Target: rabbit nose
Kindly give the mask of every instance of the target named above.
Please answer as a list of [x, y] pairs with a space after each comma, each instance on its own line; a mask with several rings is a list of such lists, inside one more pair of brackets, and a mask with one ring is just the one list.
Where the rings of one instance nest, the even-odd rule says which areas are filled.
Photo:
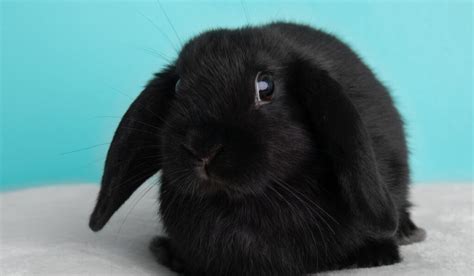
[[222, 150], [223, 146], [222, 144], [218, 144], [211, 147], [206, 151], [199, 151], [190, 145], [186, 144], [183, 143], [182, 146], [189, 154], [199, 162], [199, 164], [203, 166], [203, 167], [207, 167], [217, 154]]
[[182, 146], [188, 154], [194, 158], [196, 162], [195, 165], [195, 170], [198, 176], [202, 179], [207, 180], [210, 178], [209, 165], [215, 157], [222, 149], [222, 144], [215, 145], [205, 152], [205, 154], [201, 154], [193, 147], [186, 144], [182, 144]]

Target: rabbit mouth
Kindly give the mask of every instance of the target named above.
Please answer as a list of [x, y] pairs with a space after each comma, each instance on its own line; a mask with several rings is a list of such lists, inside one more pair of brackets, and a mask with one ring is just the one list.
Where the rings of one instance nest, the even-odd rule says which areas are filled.
[[205, 181], [209, 181], [210, 179], [210, 175], [209, 171], [208, 166], [204, 164], [205, 165], [197, 165], [195, 168], [195, 172], [199, 179]]
[[195, 181], [194, 185], [197, 185], [199, 190], [202, 190], [203, 192], [212, 194], [218, 192], [222, 192], [229, 193], [233, 194], [241, 190], [231, 180], [224, 178], [213, 168], [212, 164], [207, 164], [204, 162], [197, 162], [192, 170], [196, 181]]
[[226, 184], [226, 183], [215, 176], [212, 176], [204, 172], [201, 171], [204, 169], [196, 169], [196, 170], [201, 172], [197, 172], [198, 183], [199, 189], [206, 193], [225, 192], [230, 192], [231, 188], [230, 186]]

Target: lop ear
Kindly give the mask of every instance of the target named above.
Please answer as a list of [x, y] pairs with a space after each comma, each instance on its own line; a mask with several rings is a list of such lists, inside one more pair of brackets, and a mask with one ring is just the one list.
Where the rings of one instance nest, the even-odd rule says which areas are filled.
[[178, 78], [174, 72], [174, 68], [170, 67], [157, 75], [131, 105], [119, 124], [114, 136], [107, 155], [101, 186], [96, 205], [89, 221], [89, 227], [94, 231], [100, 231], [115, 212], [132, 194], [143, 182], [154, 174], [161, 168], [160, 151], [161, 130], [164, 123], [164, 118], [168, 110], [173, 94], [175, 84]]
[[365, 232], [369, 232], [372, 237], [386, 237], [393, 236], [398, 226], [398, 215], [387, 186], [380, 175], [371, 143], [371, 139], [359, 113], [351, 100], [340, 84], [325, 71], [319, 69], [309, 61], [299, 61], [294, 66], [290, 66], [291, 76], [296, 76], [291, 88], [295, 90], [301, 103], [305, 106], [317, 136], [321, 138], [323, 146], [332, 161], [332, 167], [335, 172], [342, 198], [349, 210], [351, 216], [354, 220]]

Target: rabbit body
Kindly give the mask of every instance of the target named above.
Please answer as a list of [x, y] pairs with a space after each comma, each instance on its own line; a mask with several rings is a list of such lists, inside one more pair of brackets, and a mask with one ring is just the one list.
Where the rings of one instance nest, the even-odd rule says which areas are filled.
[[222, 29], [206, 32], [190, 40], [182, 49], [177, 60], [155, 76], [126, 113], [118, 128], [109, 151], [100, 194], [90, 224], [92, 230], [100, 230], [115, 211], [146, 178], [161, 169], [160, 214], [167, 237], [156, 237], [150, 246], [158, 261], [175, 271], [190, 275], [297, 275], [353, 266], [364, 267], [392, 264], [401, 261], [398, 245], [422, 240], [425, 233], [410, 220], [408, 195], [409, 173], [407, 147], [402, 120], [387, 90], [365, 64], [349, 47], [334, 36], [307, 26], [288, 23], [274, 23], [267, 25], [230, 30]]

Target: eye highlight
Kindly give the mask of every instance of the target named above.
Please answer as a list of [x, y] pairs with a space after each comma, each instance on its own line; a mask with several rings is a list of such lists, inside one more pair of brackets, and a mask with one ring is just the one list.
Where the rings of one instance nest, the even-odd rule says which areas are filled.
[[260, 72], [257, 75], [255, 82], [256, 95], [255, 97], [257, 106], [258, 106], [269, 103], [272, 99], [273, 94], [274, 90], [274, 84], [272, 75], [268, 73], [264, 73]]
[[180, 90], [181, 80], [182, 79], [178, 79], [176, 82], [175, 87], [175, 92], [178, 92]]

